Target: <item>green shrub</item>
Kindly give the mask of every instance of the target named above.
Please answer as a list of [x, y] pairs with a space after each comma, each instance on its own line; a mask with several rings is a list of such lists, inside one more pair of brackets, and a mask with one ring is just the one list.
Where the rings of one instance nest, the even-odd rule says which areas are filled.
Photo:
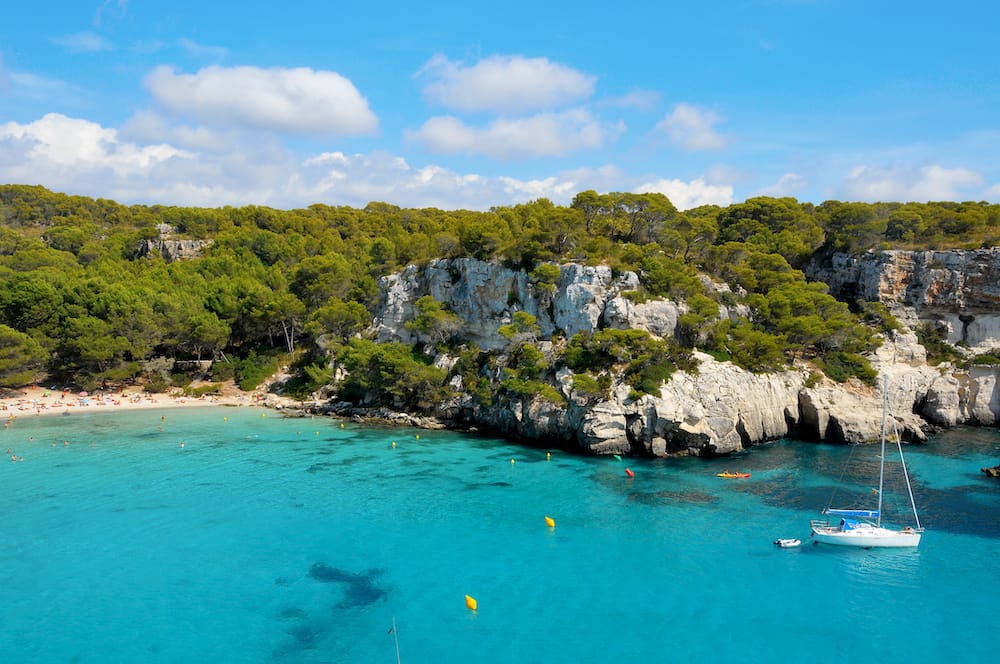
[[149, 378], [144, 386], [144, 391], [149, 393], [158, 394], [167, 392], [169, 390], [170, 386], [166, 380], [160, 375], [154, 375]]
[[234, 378], [238, 386], [245, 391], [253, 391], [269, 377], [277, 372], [279, 364], [277, 356], [258, 355], [255, 351], [251, 351], [246, 358], [233, 361], [234, 369]]
[[627, 380], [632, 389], [632, 395], [649, 395], [658, 396], [662, 385], [669, 380], [675, 368], [672, 362], [665, 358], [657, 358], [658, 362], [651, 360], [643, 363], [634, 370], [630, 370], [627, 375]]
[[922, 323], [915, 330], [919, 343], [925, 347], [928, 364], [933, 366], [948, 361], [955, 361], [961, 359], [961, 355], [946, 341], [946, 335], [943, 329], [931, 323]]
[[210, 370], [211, 378], [215, 381], [225, 381], [233, 379], [235, 376], [235, 365], [230, 362], [217, 360], [212, 363]]
[[728, 325], [728, 337], [726, 343], [726, 349], [731, 357], [734, 364], [755, 373], [764, 373], [782, 370], [786, 364], [785, 351], [786, 344], [783, 338], [755, 329], [751, 324], [743, 322]]
[[588, 401], [593, 401], [603, 399], [607, 395], [610, 384], [610, 378], [606, 375], [602, 375], [600, 379], [596, 379], [588, 373], [581, 373], [573, 375], [572, 386], [572, 390], [574, 394], [582, 397]]
[[554, 286], [558, 280], [561, 274], [560, 268], [556, 265], [551, 263], [543, 263], [538, 265], [531, 271], [530, 276], [531, 280], [537, 285], [546, 285], [554, 288]]
[[340, 393], [343, 398], [400, 408], [428, 411], [449, 395], [449, 390], [445, 384], [447, 372], [430, 364], [429, 358], [407, 345], [398, 343], [379, 344], [372, 341], [353, 338], [338, 355], [338, 359], [349, 374], [340, 387]]
[[620, 293], [620, 296], [634, 304], [643, 304], [651, 299], [647, 292], [640, 290], [634, 290], [632, 291], [624, 291]]
[[886, 334], [903, 329], [902, 325], [885, 304], [878, 302], [861, 301], [859, 304], [862, 316], [862, 320], [867, 324], [871, 325], [881, 332]]
[[184, 388], [183, 392], [185, 396], [196, 398], [204, 395], [213, 394], [217, 394], [221, 391], [222, 383], [210, 383], [197, 387], [192, 387], [188, 386]]
[[532, 380], [525, 380], [517, 378], [507, 378], [501, 384], [502, 388], [510, 395], [522, 398], [537, 398], [555, 404], [565, 404], [565, 397], [554, 387], [544, 382]]
[[315, 392], [332, 381], [333, 371], [328, 366], [321, 364], [309, 364], [302, 367], [296, 375], [285, 384], [286, 393], [297, 399], [304, 400], [308, 398]]
[[852, 377], [856, 377], [870, 385], [874, 385], [878, 374], [871, 366], [867, 359], [859, 355], [842, 351], [831, 351], [816, 359], [817, 363], [826, 375], [833, 380], [840, 383], [845, 382]]
[[593, 334], [579, 333], [570, 340], [563, 357], [565, 364], [577, 373], [598, 372], [623, 365], [625, 379], [637, 394], [659, 394], [661, 384], [670, 378], [672, 372], [678, 369], [690, 372], [697, 371], [697, 364], [690, 350], [669, 341], [654, 338], [645, 331], [634, 329], [621, 330], [607, 329]]

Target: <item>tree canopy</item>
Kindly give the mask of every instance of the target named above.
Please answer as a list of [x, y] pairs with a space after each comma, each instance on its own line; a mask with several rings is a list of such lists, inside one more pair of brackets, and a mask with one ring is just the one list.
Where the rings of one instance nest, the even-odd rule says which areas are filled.
[[[726, 207], [706, 206], [680, 212], [664, 194], [582, 191], [565, 207], [544, 199], [482, 211], [403, 208], [377, 201], [361, 209], [321, 204], [288, 211], [259, 206], [207, 208], [135, 205], [56, 193], [39, 186], [7, 185], [0, 187], [0, 383], [8, 386], [46, 373], [74, 380], [82, 386], [141, 378], [158, 359], [228, 362], [280, 354], [300, 372], [319, 376], [331, 353], [347, 353], [344, 361], [356, 364], [364, 358], [422, 381], [440, 378], [427, 367], [407, 364], [401, 351], [375, 351], [358, 343], [378, 301], [378, 280], [408, 264], [467, 255], [525, 270], [539, 291], [552, 291], [559, 277], [558, 262], [602, 263], [639, 274], [642, 297], [666, 297], [690, 303], [677, 341], [716, 352], [761, 367], [774, 367], [780, 358], [825, 358], [829, 367], [848, 367], [873, 342], [858, 316], [819, 285], [806, 283], [801, 267], [834, 251], [858, 252], [875, 248], [967, 248], [1000, 244], [1000, 206], [981, 202], [863, 203], [828, 201], [817, 206], [790, 198], [758, 197]], [[445, 344], [461, 338], [461, 322], [433, 299], [418, 301], [411, 329], [424, 343]], [[504, 331], [518, 340], [518, 380], [535, 380], [540, 356], [526, 347], [536, 343], [537, 326], [520, 316]], [[203, 241], [195, 257], [173, 262], [138, 250], [145, 241]], [[753, 312], [745, 323], [729, 325], [717, 320], [718, 306], [739, 301]], [[572, 352], [616, 352], [636, 343], [612, 336]], [[629, 353], [637, 386], [653, 384], [652, 363]], [[684, 364], [676, 349], [641, 345], [642, 357]], [[730, 290], [706, 289], [705, 276], [730, 285]], [[392, 387], [395, 400], [414, 401], [416, 394]]]

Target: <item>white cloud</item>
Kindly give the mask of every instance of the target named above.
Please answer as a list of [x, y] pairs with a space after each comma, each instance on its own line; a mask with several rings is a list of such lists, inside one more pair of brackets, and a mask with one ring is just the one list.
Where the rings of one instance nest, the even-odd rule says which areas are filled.
[[417, 74], [431, 79], [422, 92], [427, 98], [453, 110], [470, 112], [489, 111], [512, 113], [552, 109], [590, 97], [593, 93], [596, 79], [564, 65], [552, 62], [545, 58], [527, 58], [520, 56], [492, 56], [469, 66], [448, 60], [445, 56], [439, 55], [431, 59]]
[[[632, 186], [615, 165], [560, 172], [540, 177], [488, 176], [472, 172], [458, 172], [438, 164], [413, 165], [400, 156], [380, 151], [364, 154], [333, 152], [301, 155], [293, 152], [276, 139], [235, 130], [225, 131], [171, 123], [170, 118], [145, 111], [134, 116], [120, 129], [108, 128], [89, 121], [51, 113], [32, 123], [0, 123], [0, 182], [38, 183], [57, 191], [111, 199], [123, 203], [206, 206], [237, 205], [268, 205], [286, 209], [318, 203], [362, 207], [371, 201], [385, 201], [402, 206], [481, 210], [545, 197], [560, 205], [568, 205], [575, 193], [587, 189], [602, 191], [627, 191]], [[682, 210], [710, 202], [722, 205], [732, 203], [732, 187], [699, 179], [693, 181], [663, 180], [649, 182], [633, 190], [663, 192]]]
[[981, 197], [976, 197], [994, 203], [1000, 202], [1000, 182], [986, 189], [983, 193]]
[[334, 151], [305, 160], [298, 185], [302, 188], [297, 195], [309, 201], [334, 201], [360, 207], [371, 201], [385, 201], [402, 206], [435, 207], [446, 209], [485, 209], [492, 206], [518, 203], [544, 197], [567, 205], [575, 192], [573, 180], [560, 176], [532, 180], [504, 177], [491, 178], [476, 174], [463, 174], [435, 165], [414, 168], [402, 158], [381, 152], [349, 155]]
[[634, 189], [634, 193], [661, 193], [667, 196], [674, 205], [680, 210], [684, 210], [705, 205], [713, 204], [721, 206], [727, 206], [733, 202], [733, 189], [732, 185], [710, 184], [702, 178], [697, 178], [689, 182], [685, 182], [677, 179], [662, 179], [641, 184]]
[[948, 169], [936, 164], [920, 167], [901, 166], [886, 168], [879, 168], [862, 165], [854, 167], [841, 186], [842, 196], [847, 199], [870, 202], [887, 201], [918, 201], [963, 200], [976, 193], [971, 190], [982, 186], [983, 178], [979, 173], [965, 168]]
[[238, 126], [283, 132], [346, 135], [370, 134], [377, 129], [378, 121], [367, 102], [350, 80], [334, 72], [302, 68], [206, 67], [193, 74], [181, 74], [166, 66], [159, 66], [146, 77], [145, 84], [158, 102], [169, 111], [182, 115], [189, 114], [208, 125], [227, 127]]
[[196, 58], [201, 58], [213, 60], [220, 60], [226, 58], [229, 53], [229, 49], [223, 47], [200, 44], [188, 38], [180, 38], [177, 43], [180, 47], [190, 55]]
[[500, 197], [502, 186], [497, 180], [474, 174], [459, 174], [448, 169], [432, 165], [416, 168], [407, 163], [405, 159], [383, 152], [350, 155], [333, 151], [305, 160], [296, 185], [296, 195], [307, 200], [362, 206], [371, 201], [385, 201], [402, 206], [479, 209], [487, 207], [485, 201], [490, 200], [500, 205], [510, 197]]
[[85, 53], [111, 50], [112, 46], [108, 40], [101, 36], [92, 32], [87, 31], [83, 32], [52, 38], [53, 43], [73, 53]]
[[499, 180], [503, 185], [505, 193], [510, 195], [504, 198], [513, 197], [517, 200], [547, 198], [554, 202], [567, 200], [577, 193], [574, 182], [565, 180], [559, 177], [553, 176], [544, 179], [524, 180], [508, 177], [500, 177]]
[[599, 120], [583, 109], [573, 109], [557, 113], [542, 113], [521, 119], [496, 119], [484, 128], [470, 127], [455, 117], [445, 116], [431, 118], [420, 129], [407, 133], [407, 139], [421, 144], [431, 152], [447, 154], [482, 154], [498, 159], [512, 159], [562, 155], [579, 150], [598, 148], [623, 130], [623, 124], [611, 127], [602, 126]]
[[665, 131], [674, 143], [689, 151], [712, 150], [721, 149], [725, 144], [725, 138], [715, 130], [714, 125], [721, 120], [712, 112], [684, 103], [678, 103], [672, 113], [658, 123], [657, 128]]
[[237, 132], [225, 131], [214, 131], [203, 126], [171, 125], [167, 119], [151, 111], [142, 111], [133, 115], [118, 129], [118, 136], [122, 140], [140, 143], [165, 142], [176, 145], [183, 149], [189, 149], [195, 151], [220, 152], [232, 148], [236, 141], [246, 137]]
[[755, 193], [754, 196], [767, 196], [776, 197], [797, 196], [805, 190], [807, 183], [806, 179], [801, 175], [794, 173], [786, 173], [779, 178], [777, 182], [762, 188]]
[[189, 154], [168, 145], [160, 144], [143, 146], [119, 141], [115, 130], [104, 128], [92, 122], [76, 119], [53, 113], [27, 124], [9, 122], [0, 126], [0, 153], [9, 152], [12, 157], [0, 164], [0, 181], [12, 182], [41, 183], [61, 191], [69, 189], [84, 191], [93, 196], [108, 196], [121, 179], [143, 181], [160, 164], [175, 158], [187, 158]]
[[332, 152], [303, 157], [294, 154], [274, 140], [246, 141], [239, 135], [230, 136], [190, 127], [169, 125], [167, 120], [151, 113], [136, 114], [121, 131], [53, 113], [29, 124], [9, 123], [0, 125], [0, 181], [37, 183], [57, 191], [112, 199], [122, 203], [210, 206], [255, 204], [289, 208], [321, 203], [362, 207], [371, 201], [388, 201], [402, 206], [477, 209], [517, 203], [544, 196], [562, 204], [568, 204], [577, 187], [576, 178], [563, 175], [525, 180], [512, 177], [488, 177], [474, 173], [461, 173], [433, 164], [416, 167], [391, 153], [350, 154]]

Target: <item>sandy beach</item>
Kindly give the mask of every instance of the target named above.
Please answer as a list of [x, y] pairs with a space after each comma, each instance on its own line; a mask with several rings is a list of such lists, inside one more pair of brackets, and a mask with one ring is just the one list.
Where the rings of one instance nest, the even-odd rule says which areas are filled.
[[[113, 412], [143, 409], [184, 408], [204, 406], [274, 406], [276, 401], [276, 396], [257, 392], [248, 393], [237, 390], [228, 390], [219, 395], [207, 395], [195, 398], [185, 396], [179, 392], [172, 394], [156, 394], [143, 392], [139, 388], [125, 389], [120, 391], [72, 392], [64, 390], [31, 386], [0, 396], [0, 419], [5, 419], [94, 412]], [[298, 403], [280, 399], [277, 403], [287, 406]]]

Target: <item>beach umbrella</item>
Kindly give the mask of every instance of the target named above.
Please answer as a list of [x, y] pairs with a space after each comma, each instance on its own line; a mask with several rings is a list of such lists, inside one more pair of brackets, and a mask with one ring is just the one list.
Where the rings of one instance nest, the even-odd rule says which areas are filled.
[[79, 394], [79, 396], [84, 397], [88, 396], [88, 392], [86, 391], [81, 391]]

